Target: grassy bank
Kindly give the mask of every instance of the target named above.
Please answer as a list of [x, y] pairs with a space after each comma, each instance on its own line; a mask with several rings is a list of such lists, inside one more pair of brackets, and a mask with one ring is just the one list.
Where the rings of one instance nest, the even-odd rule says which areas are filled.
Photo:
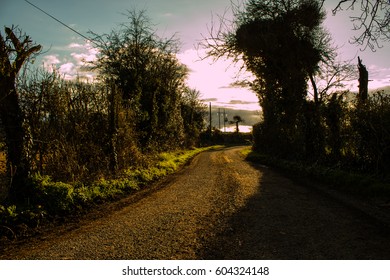
[[328, 185], [333, 188], [343, 192], [362, 197], [380, 197], [390, 199], [390, 182], [379, 178], [373, 175], [352, 173], [347, 171], [341, 170], [336, 167], [327, 167], [315, 164], [309, 165], [303, 162], [297, 162], [280, 159], [255, 152], [249, 148], [242, 151], [247, 160], [256, 163], [260, 163], [274, 168], [282, 172], [292, 178], [303, 182], [309, 180]]
[[190, 150], [162, 153], [150, 158], [149, 162], [146, 167], [140, 168], [133, 168], [123, 171], [116, 179], [109, 179], [101, 178], [89, 184], [78, 182], [73, 183], [55, 182], [48, 176], [43, 176], [36, 173], [31, 179], [31, 187], [35, 196], [25, 205], [0, 205], [0, 233], [16, 235], [14, 228], [21, 225], [31, 227], [38, 227], [41, 221], [49, 219], [56, 216], [64, 216], [93, 207], [93, 205], [107, 201], [115, 200], [147, 187], [154, 182], [164, 177], [177, 171], [195, 156], [200, 153], [207, 150], [218, 148], [220, 146], [211, 146], [213, 147], [199, 148]]

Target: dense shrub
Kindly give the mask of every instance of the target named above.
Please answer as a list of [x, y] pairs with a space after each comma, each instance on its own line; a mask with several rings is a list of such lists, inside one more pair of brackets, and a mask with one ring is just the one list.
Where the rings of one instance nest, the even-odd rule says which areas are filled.
[[53, 182], [49, 176], [42, 176], [37, 174], [31, 178], [31, 185], [34, 190], [35, 197], [34, 201], [36, 204], [43, 205], [48, 212], [53, 213], [61, 213], [68, 212], [73, 209], [74, 201], [73, 202], [74, 194], [74, 187], [69, 184], [61, 182]]
[[[337, 92], [329, 96], [323, 103], [318, 106], [317, 111], [313, 114], [312, 105], [306, 106], [305, 110], [311, 110], [302, 112], [306, 114], [306, 121], [301, 123], [301, 128], [297, 127], [297, 132], [301, 131], [306, 133], [306, 142], [284, 143], [288, 139], [283, 136], [279, 127], [271, 127], [266, 123], [262, 122], [254, 126], [253, 134], [254, 138], [254, 149], [263, 153], [287, 159], [304, 160], [309, 163], [317, 163], [356, 172], [374, 174], [382, 177], [390, 174], [390, 97], [382, 91], [372, 94], [365, 103], [358, 103], [350, 92]], [[297, 144], [302, 146], [295, 149], [305, 151], [300, 154], [294, 153], [293, 149], [288, 152], [287, 148]], [[311, 100], [306, 102], [310, 104]]]
[[[94, 45], [98, 49], [96, 60], [92, 63], [83, 65], [96, 73], [94, 81], [89, 83], [80, 78], [70, 81], [59, 75], [56, 70], [46, 71], [43, 67], [33, 71], [27, 66], [21, 75], [15, 75], [15, 85], [18, 97], [16, 107], [20, 108], [20, 135], [22, 140], [4, 139], [7, 148], [8, 158], [15, 149], [10, 148], [10, 143], [17, 143], [23, 152], [23, 163], [15, 169], [9, 161], [6, 170], [8, 182], [17, 182], [18, 172], [23, 169], [23, 181], [19, 185], [26, 186], [25, 182], [31, 174], [33, 184], [44, 185], [44, 189], [35, 189], [40, 194], [35, 194], [19, 186], [12, 195], [14, 200], [26, 201], [33, 196], [43, 195], [66, 203], [55, 207], [55, 200], [49, 208], [66, 211], [71, 204], [68, 184], [73, 185], [77, 182], [88, 185], [100, 178], [109, 178], [114, 179], [125, 170], [143, 168], [147, 163], [147, 159], [158, 153], [196, 145], [203, 126], [203, 109], [197, 91], [188, 89], [185, 83], [188, 72], [188, 68], [178, 60], [176, 53], [179, 49], [177, 39], [161, 39], [153, 30], [153, 25], [144, 12], [129, 11], [127, 21], [107, 35], [96, 35]], [[0, 122], [0, 135], [5, 127]]]
[[14, 205], [4, 206], [0, 205], [0, 225], [14, 225], [20, 223], [32, 224], [36, 226], [42, 218], [46, 216], [65, 215], [92, 205], [117, 198], [142, 188], [163, 177], [176, 171], [191, 158], [197, 154], [213, 147], [201, 148], [184, 151], [166, 152], [151, 156], [147, 164], [143, 167], [139, 166], [126, 169], [114, 179], [107, 179], [101, 178], [89, 183], [80, 182], [66, 183], [59, 181], [55, 181], [51, 176], [36, 174], [32, 176], [29, 186], [33, 191], [34, 196], [29, 199], [29, 203], [20, 207]]
[[351, 123], [355, 143], [353, 151], [357, 164], [360, 169], [382, 174], [389, 174], [390, 168], [390, 96], [381, 91], [374, 94], [363, 104], [358, 104], [352, 112], [351, 110]]

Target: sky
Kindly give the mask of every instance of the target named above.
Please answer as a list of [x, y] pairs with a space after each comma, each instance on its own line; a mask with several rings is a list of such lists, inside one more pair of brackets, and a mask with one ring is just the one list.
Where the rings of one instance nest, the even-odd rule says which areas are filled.
[[[260, 119], [260, 109], [256, 95], [248, 89], [231, 86], [237, 79], [238, 67], [233, 65], [228, 61], [220, 60], [213, 64], [211, 59], [200, 61], [199, 56], [203, 53], [196, 48], [203, 35], [207, 36], [213, 18], [225, 13], [229, 14], [230, 0], [109, 0], [28, 0], [76, 30], [82, 34], [87, 35], [90, 30], [99, 34], [109, 33], [113, 29], [117, 28], [119, 24], [126, 21], [125, 10], [146, 10], [148, 15], [155, 26], [158, 35], [162, 37], [170, 37], [174, 34], [180, 39], [181, 47], [177, 57], [190, 68], [190, 74], [187, 82], [190, 87], [195, 88], [201, 92], [201, 98], [206, 102], [212, 102], [213, 108], [225, 108], [230, 119], [236, 114], [241, 114], [246, 122], [242, 126], [245, 130]], [[95, 48], [83, 38], [60, 24], [22, 0], [0, 0], [0, 21], [1, 31], [4, 35], [3, 26], [17, 25], [36, 42], [42, 45], [44, 52], [37, 60], [36, 64], [40, 63], [49, 68], [55, 66], [67, 79], [71, 79], [79, 74], [84, 60], [93, 60], [97, 53]], [[344, 60], [355, 59], [357, 64], [357, 55], [362, 58], [370, 73], [370, 89], [390, 86], [390, 42], [384, 42], [383, 47], [374, 52], [368, 49], [362, 52], [359, 46], [352, 45], [348, 42], [354, 34], [349, 17], [352, 13], [343, 11], [334, 16], [329, 13], [325, 25], [332, 35], [335, 45], [339, 46], [340, 57]], [[328, 0], [324, 3], [328, 10], [336, 5], [337, 0]], [[357, 90], [357, 82], [351, 85], [351, 90]], [[84, 73], [84, 75], [92, 75], [92, 73]]]

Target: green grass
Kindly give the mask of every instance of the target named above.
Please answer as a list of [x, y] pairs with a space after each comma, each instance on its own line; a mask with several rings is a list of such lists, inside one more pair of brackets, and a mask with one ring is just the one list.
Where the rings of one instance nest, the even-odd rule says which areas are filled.
[[4, 206], [0, 205], [0, 225], [6, 227], [22, 223], [34, 226], [39, 225], [39, 220], [46, 216], [58, 216], [67, 215], [75, 211], [91, 207], [95, 204], [120, 198], [149, 186], [154, 182], [168, 175], [178, 171], [181, 167], [190, 161], [196, 155], [204, 151], [218, 148], [222, 146], [214, 146], [210, 147], [162, 153], [152, 157], [148, 166], [143, 168], [131, 168], [122, 172], [118, 178], [112, 179], [100, 179], [90, 184], [86, 184], [79, 182], [74, 183], [56, 182], [49, 177], [36, 174], [31, 178], [31, 185], [34, 195], [27, 205], [16, 206], [12, 205]]
[[251, 150], [251, 148], [248, 148], [242, 151], [242, 153], [248, 161], [268, 165], [281, 171], [288, 176], [302, 181], [308, 179], [328, 185], [333, 188], [341, 191], [347, 193], [363, 197], [386, 197], [390, 198], [390, 183], [381, 180], [373, 176], [366, 174], [359, 174], [350, 172], [336, 168], [332, 168], [314, 164], [308, 165], [302, 162], [289, 161], [280, 159], [259, 153]]

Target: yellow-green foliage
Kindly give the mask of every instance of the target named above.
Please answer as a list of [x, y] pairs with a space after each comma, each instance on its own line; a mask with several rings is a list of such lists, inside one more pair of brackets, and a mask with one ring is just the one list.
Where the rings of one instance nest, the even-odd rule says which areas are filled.
[[203, 151], [210, 150], [208, 149], [218, 148], [218, 146], [212, 146], [214, 147], [200, 148], [191, 150], [171, 152], [166, 152], [158, 154], [152, 162], [149, 167], [140, 169], [130, 169], [125, 172], [127, 178], [133, 178], [141, 185], [152, 182], [172, 173], [176, 171], [184, 164], [193, 157]]
[[275, 168], [290, 176], [299, 180], [303, 178], [308, 178], [328, 185], [338, 190], [356, 195], [367, 197], [377, 196], [390, 198], [390, 184], [387, 182], [366, 174], [358, 174], [341, 170], [336, 167], [335, 168], [331, 168], [315, 164], [309, 164], [302, 162], [283, 160], [256, 152], [248, 149], [243, 152], [247, 160], [252, 162], [265, 164]]
[[147, 167], [127, 170], [119, 178], [113, 179], [100, 179], [90, 184], [74, 183], [53, 182], [49, 176], [42, 176], [37, 174], [32, 177], [32, 186], [36, 195], [33, 199], [36, 204], [42, 205], [47, 212], [51, 214], [58, 214], [65, 213], [90, 205], [94, 203], [113, 199], [140, 189], [157, 180], [176, 171], [193, 157], [201, 152], [216, 147], [209, 147], [183, 151], [169, 152], [161, 153], [152, 159]]
[[36, 197], [37, 203], [44, 205], [46, 209], [50, 212], [54, 212], [56, 213], [70, 210], [73, 204], [74, 192], [74, 188], [71, 184], [67, 184], [62, 182], [53, 182], [49, 176], [42, 176], [37, 174], [32, 177], [32, 185], [34, 189], [34, 193]]

